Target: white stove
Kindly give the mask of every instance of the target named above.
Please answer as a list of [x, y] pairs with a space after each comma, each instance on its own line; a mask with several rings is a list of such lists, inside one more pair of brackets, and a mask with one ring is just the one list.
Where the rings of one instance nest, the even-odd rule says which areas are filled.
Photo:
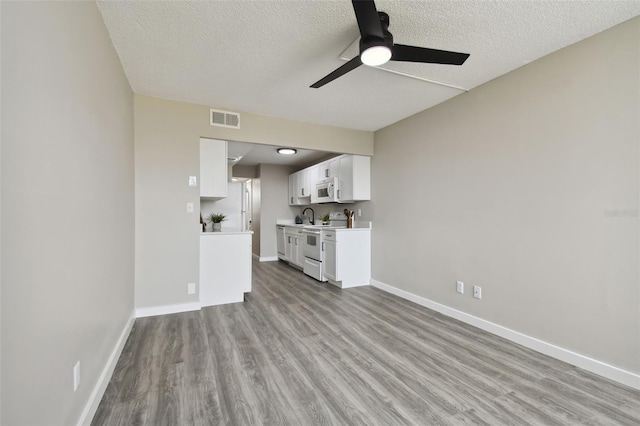
[[303, 272], [308, 275], [319, 281], [327, 281], [323, 274], [322, 262], [324, 261], [324, 246], [322, 229], [333, 228], [341, 228], [346, 227], [347, 219], [343, 212], [330, 212], [330, 217], [329, 224], [325, 226], [321, 226], [307, 227], [303, 229], [304, 241], [303, 249], [304, 259]]

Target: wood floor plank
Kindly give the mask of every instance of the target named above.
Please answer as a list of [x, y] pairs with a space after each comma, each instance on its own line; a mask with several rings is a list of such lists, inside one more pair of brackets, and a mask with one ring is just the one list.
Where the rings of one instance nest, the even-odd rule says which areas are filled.
[[281, 262], [254, 262], [252, 292], [246, 295], [244, 303], [207, 307], [200, 311], [137, 319], [91, 425], [465, 425], [640, 425], [640, 391], [615, 383], [372, 287], [361, 287], [343, 290], [326, 283], [320, 283]]

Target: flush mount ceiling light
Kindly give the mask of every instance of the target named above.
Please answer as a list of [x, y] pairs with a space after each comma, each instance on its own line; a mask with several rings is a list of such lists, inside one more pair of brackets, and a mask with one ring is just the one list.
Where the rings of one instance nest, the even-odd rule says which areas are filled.
[[297, 153], [297, 150], [292, 148], [278, 148], [277, 150], [278, 154], [287, 155], [293, 155]]

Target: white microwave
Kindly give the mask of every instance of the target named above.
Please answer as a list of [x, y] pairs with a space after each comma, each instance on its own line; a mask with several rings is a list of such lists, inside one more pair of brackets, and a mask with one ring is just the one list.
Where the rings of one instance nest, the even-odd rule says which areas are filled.
[[338, 179], [334, 177], [322, 180], [316, 183], [315, 194], [316, 196], [314, 201], [318, 203], [338, 202]]

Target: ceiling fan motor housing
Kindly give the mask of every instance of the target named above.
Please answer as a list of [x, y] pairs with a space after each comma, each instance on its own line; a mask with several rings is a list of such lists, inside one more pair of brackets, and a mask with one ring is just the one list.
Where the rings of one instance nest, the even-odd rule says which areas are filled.
[[376, 46], [385, 46], [391, 49], [393, 45], [393, 35], [388, 31], [389, 21], [389, 17], [387, 13], [383, 12], [378, 12], [383, 33], [385, 39], [381, 39], [377, 37], [371, 37], [361, 38], [359, 44], [360, 53], [364, 52], [368, 48]]

